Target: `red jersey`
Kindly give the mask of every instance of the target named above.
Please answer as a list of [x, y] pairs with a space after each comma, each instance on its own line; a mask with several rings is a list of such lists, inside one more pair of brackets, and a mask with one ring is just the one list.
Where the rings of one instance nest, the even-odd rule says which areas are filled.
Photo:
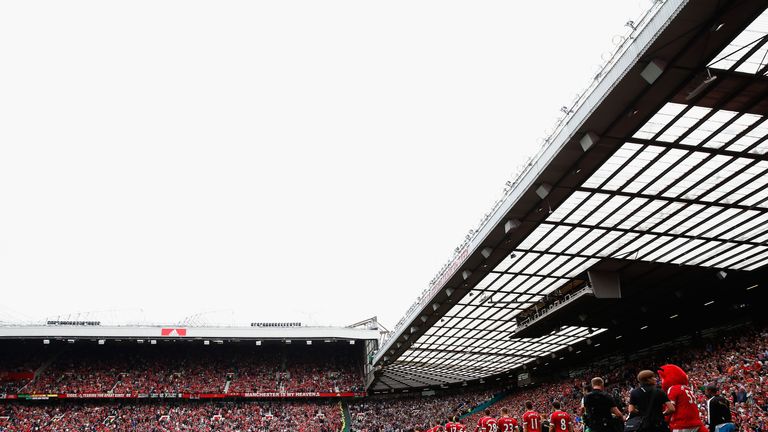
[[448, 432], [463, 432], [465, 431], [465, 427], [462, 423], [458, 422], [447, 422], [445, 426], [445, 431]]
[[478, 428], [480, 432], [497, 432], [497, 428], [496, 419], [488, 416], [484, 416], [478, 420]]
[[571, 423], [571, 418], [569, 414], [563, 411], [559, 410], [554, 412], [553, 412], [550, 418], [550, 432], [569, 432], [569, 426]]
[[497, 420], [497, 425], [500, 432], [513, 432], [518, 425], [518, 423], [516, 419], [512, 417], [502, 417]]
[[675, 404], [675, 411], [670, 415], [669, 422], [670, 429], [683, 429], [699, 427], [699, 432], [707, 431], [700, 417], [699, 411], [695, 401], [694, 393], [688, 386], [682, 385], [674, 385], [669, 388], [667, 392], [669, 400]]
[[532, 411], [528, 411], [523, 414], [522, 419], [524, 428], [529, 432], [534, 432], [532, 431], [541, 432], [541, 417], [538, 412]]

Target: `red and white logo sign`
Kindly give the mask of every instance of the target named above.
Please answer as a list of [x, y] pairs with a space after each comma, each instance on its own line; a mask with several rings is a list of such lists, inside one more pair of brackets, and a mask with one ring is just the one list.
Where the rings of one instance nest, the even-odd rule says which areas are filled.
[[161, 331], [161, 335], [164, 336], [182, 336], [182, 337], [187, 335], [187, 329], [185, 328], [162, 328]]

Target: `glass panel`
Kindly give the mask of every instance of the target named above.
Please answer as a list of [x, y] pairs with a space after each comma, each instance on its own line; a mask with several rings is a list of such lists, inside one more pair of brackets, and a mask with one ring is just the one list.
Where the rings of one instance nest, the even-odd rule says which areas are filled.
[[[764, 12], [733, 40], [728, 46], [715, 56], [709, 66], [718, 69], [728, 69], [736, 63], [740, 59], [747, 54], [749, 48], [762, 38], [768, 33], [768, 11]], [[737, 68], [738, 71], [756, 73], [756, 68], [754, 65], [755, 61], [750, 58], [750, 62]]]
[[686, 105], [674, 103], [668, 103], [663, 107], [644, 125], [633, 136], [634, 138], [647, 139], [651, 139], [676, 116], [686, 108]]

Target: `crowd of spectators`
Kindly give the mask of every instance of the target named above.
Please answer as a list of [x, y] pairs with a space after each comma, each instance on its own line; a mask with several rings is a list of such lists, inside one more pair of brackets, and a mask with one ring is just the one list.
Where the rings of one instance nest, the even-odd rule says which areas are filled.
[[[121, 354], [101, 358], [79, 357], [77, 363], [64, 356], [49, 365], [39, 378], [26, 386], [39, 391], [116, 392], [140, 391], [155, 392], [219, 392], [228, 387], [230, 392], [271, 391], [332, 391], [358, 389], [362, 384], [362, 367], [343, 355], [320, 356], [296, 352], [238, 353], [223, 351], [202, 356], [179, 351], [161, 358], [137, 352], [135, 358]], [[658, 350], [634, 360], [605, 361], [534, 386], [518, 388], [490, 407], [494, 412], [506, 405], [516, 417], [521, 417], [525, 401], [531, 401], [535, 409], [545, 414], [552, 412], [552, 402], [557, 401], [574, 416], [577, 432], [583, 427], [578, 416], [581, 401], [591, 377], [600, 376], [606, 380], [606, 389], [625, 413], [629, 392], [637, 385], [636, 374], [641, 369], [655, 369], [666, 363], [678, 364], [688, 373], [702, 416], [706, 415], [705, 385], [715, 385], [730, 402], [734, 421], [742, 432], [768, 432], [768, 329], [760, 327], [708, 338], [683, 348]], [[325, 417], [322, 427], [334, 428], [339, 417], [335, 404], [327, 414], [322, 402], [296, 403], [264, 403], [229, 402], [190, 404], [125, 404], [118, 407], [95, 404], [50, 405], [43, 408], [9, 404], [3, 406], [7, 413], [0, 416], [0, 431], [33, 430], [130, 430], [183, 430], [278, 430], [264, 424], [263, 418], [273, 418], [269, 424], [287, 428], [299, 417], [305, 420], [301, 424], [311, 424], [315, 419]], [[464, 415], [493, 396], [498, 388], [436, 396], [408, 395], [397, 397], [393, 395], [355, 400], [350, 403], [351, 429], [355, 432], [396, 432], [417, 429], [424, 430], [455, 416]], [[465, 424], [475, 425], [476, 414], [464, 419]], [[42, 425], [58, 424], [54, 429], [41, 429]], [[242, 426], [256, 420], [259, 427]], [[151, 429], [150, 423], [161, 426]]]
[[44, 358], [46, 358], [46, 352], [41, 345], [24, 342], [18, 342], [5, 340], [0, 342], [0, 378], [0, 394], [11, 393], [16, 393], [30, 383], [31, 379], [18, 377], [19, 373], [32, 376], [35, 370], [41, 365]]
[[[37, 376], [32, 382], [13, 382], [0, 380], [0, 393], [17, 393], [23, 386], [26, 393], [105, 393], [126, 394], [282, 392], [363, 392], [362, 354], [348, 343], [317, 347], [263, 346], [198, 346], [185, 343], [157, 345], [116, 344], [109, 346], [66, 347], [57, 351], [48, 352], [49, 359], [40, 358], [38, 364], [29, 369], [38, 371]], [[0, 357], [0, 372], [11, 370], [11, 365]]]
[[286, 392], [297, 392], [314, 391], [311, 389], [321, 389], [325, 391], [333, 392], [339, 389], [345, 389], [353, 391], [364, 391], [363, 384], [360, 378], [359, 361], [347, 355], [332, 355], [325, 358], [323, 363], [319, 363], [311, 351], [300, 350], [293, 353], [286, 365], [286, 370], [281, 376], [282, 386]]
[[[535, 410], [548, 415], [553, 411], [552, 403], [557, 400], [575, 419], [575, 431], [584, 430], [579, 416], [582, 398], [592, 377], [601, 376], [606, 380], [606, 391], [614, 397], [618, 406], [625, 414], [630, 391], [638, 385], [636, 375], [642, 369], [655, 369], [664, 364], [671, 363], [681, 366], [688, 374], [696, 395], [702, 418], [706, 418], [706, 398], [703, 388], [710, 383], [716, 385], [730, 402], [734, 421], [741, 432], [768, 432], [768, 329], [744, 330], [708, 340], [705, 344], [680, 349], [664, 350], [662, 355], [656, 355], [619, 365], [606, 363], [581, 370], [571, 376], [517, 389], [493, 405], [491, 409], [497, 416], [501, 407], [508, 407], [513, 415], [519, 419], [525, 410], [525, 401], [531, 401]], [[465, 409], [476, 405], [484, 399], [483, 395], [474, 399], [468, 394], [464, 396], [439, 396], [390, 400], [386, 399], [360, 402], [350, 406], [353, 418], [352, 426], [354, 432], [393, 432], [406, 431], [417, 427], [423, 430], [447, 421], [451, 416], [463, 414]], [[483, 413], [479, 412], [464, 418], [462, 422], [472, 429]], [[467, 404], [457, 408], [457, 401], [467, 400]]]
[[67, 432], [119, 432], [123, 431], [142, 432], [198, 431], [243, 432], [339, 432], [342, 427], [342, 413], [338, 401], [323, 401], [301, 402], [289, 401], [193, 402], [152, 402], [125, 404], [91, 402], [79, 403], [71, 402], [41, 405], [15, 403], [0, 405], [0, 432], [58, 431]]
[[483, 390], [466, 392], [454, 395], [440, 396], [422, 396], [416, 395], [401, 397], [385, 397], [371, 398], [350, 403], [349, 408], [352, 421], [350, 427], [353, 432], [391, 432], [406, 431], [416, 429], [423, 431], [455, 415], [466, 414], [478, 405], [491, 399], [498, 390]]

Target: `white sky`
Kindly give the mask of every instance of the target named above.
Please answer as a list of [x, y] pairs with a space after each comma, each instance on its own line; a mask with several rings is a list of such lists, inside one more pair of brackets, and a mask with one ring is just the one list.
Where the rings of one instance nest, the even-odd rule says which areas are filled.
[[514, 168], [531, 153], [559, 113], [589, 81], [629, 19], [636, 19], [651, 0], [519, 1], [160, 1], [16, 1], [0, 3], [0, 320], [18, 317], [40, 318], [80, 311], [119, 311], [96, 314], [102, 318], [172, 322], [204, 311], [207, 322], [298, 321], [313, 324], [344, 325], [375, 315], [390, 329], [501, 193]]

